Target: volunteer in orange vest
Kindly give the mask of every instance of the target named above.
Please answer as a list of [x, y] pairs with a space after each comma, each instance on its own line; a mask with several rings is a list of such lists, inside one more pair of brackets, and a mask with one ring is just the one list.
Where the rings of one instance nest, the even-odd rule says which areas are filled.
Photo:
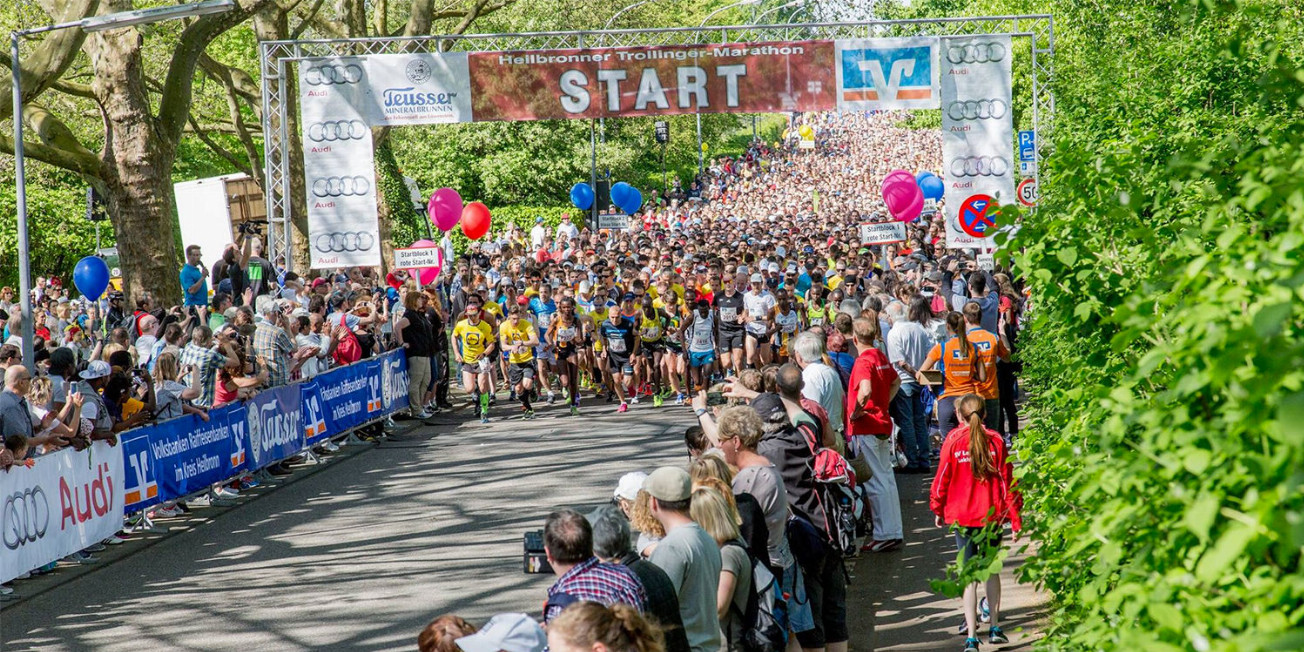
[[960, 312], [949, 312], [946, 318], [947, 331], [951, 338], [942, 344], [934, 345], [921, 367], [917, 377], [921, 384], [930, 384], [923, 372], [931, 370], [941, 362], [945, 388], [936, 401], [936, 411], [941, 431], [949, 432], [960, 424], [956, 416], [955, 400], [961, 396], [977, 392], [978, 384], [987, 382], [986, 368], [981, 365], [973, 343], [969, 340], [963, 317]]
[[963, 313], [966, 324], [966, 336], [974, 348], [980, 365], [985, 371], [985, 380], [976, 383], [976, 393], [986, 401], [984, 423], [989, 428], [995, 429], [999, 427], [1000, 408], [998, 376], [996, 367], [998, 360], [1005, 361], [1009, 359], [1009, 349], [1003, 336], [999, 337], [981, 327], [982, 312], [980, 304], [970, 301], [964, 306]]
[[[976, 563], [986, 564], [1002, 542], [1004, 524], [1009, 523], [1016, 534], [1021, 530], [1020, 508], [1021, 498], [1015, 488], [1004, 441], [995, 431], [984, 427], [985, 398], [969, 392], [956, 400], [956, 409], [964, 424], [949, 431], [943, 443], [937, 473], [931, 487], [929, 503], [938, 527], [952, 527], [963, 559], [979, 556], [985, 560]], [[986, 581], [986, 594], [990, 611], [989, 642], [993, 644], [1009, 643], [999, 626], [1001, 590], [1000, 574], [995, 572]], [[978, 583], [974, 582], [964, 589], [963, 602], [967, 638], [964, 652], [977, 652], [979, 643], [977, 636]]]

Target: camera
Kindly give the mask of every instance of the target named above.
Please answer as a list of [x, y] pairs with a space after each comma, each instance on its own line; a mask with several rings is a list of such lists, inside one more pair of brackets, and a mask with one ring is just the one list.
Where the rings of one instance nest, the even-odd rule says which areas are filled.
[[263, 225], [250, 221], [246, 221], [239, 225], [238, 230], [241, 234], [250, 235], [259, 235], [262, 229]]
[[548, 561], [544, 546], [543, 529], [533, 531], [529, 531], [524, 534], [523, 573], [528, 574], [552, 574], [553, 570]]

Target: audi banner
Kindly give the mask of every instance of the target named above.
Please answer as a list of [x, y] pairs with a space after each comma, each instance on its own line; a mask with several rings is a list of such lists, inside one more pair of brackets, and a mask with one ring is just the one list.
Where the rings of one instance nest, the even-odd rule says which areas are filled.
[[0, 555], [0, 582], [6, 582], [24, 573], [83, 549], [112, 535], [122, 527], [124, 510], [123, 459], [120, 450], [103, 442], [97, 442], [83, 452], [66, 449], [38, 458], [30, 468], [20, 465], [0, 474], [0, 498], [3, 502], [0, 521], [4, 550]]
[[368, 108], [375, 105], [367, 57], [328, 57], [308, 59], [300, 63], [300, 99], [309, 246], [312, 269], [358, 266], [379, 266], [381, 261], [371, 125], [378, 123]]
[[835, 108], [834, 45], [832, 41], [801, 41], [795, 42], [739, 43], [555, 50], [520, 52], [476, 52], [469, 55], [469, 72], [473, 112], [475, 121], [587, 118], [733, 112], [744, 113], [825, 110]]
[[940, 48], [944, 180], [946, 184], [946, 238], [948, 248], [991, 248], [993, 236], [1000, 226], [994, 220], [996, 206], [1012, 203], [1016, 200], [1013, 170], [1014, 134], [1011, 105], [1011, 37], [994, 35], [942, 37]]

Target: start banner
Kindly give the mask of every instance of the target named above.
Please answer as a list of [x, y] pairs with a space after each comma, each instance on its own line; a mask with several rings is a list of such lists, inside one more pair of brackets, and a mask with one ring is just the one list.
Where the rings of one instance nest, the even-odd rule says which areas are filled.
[[729, 112], [746, 113], [828, 110], [837, 106], [834, 41], [796, 41], [786, 42], [731, 43], [510, 52], [479, 52], [468, 55], [474, 121], [594, 118]]
[[23, 573], [79, 551], [112, 535], [122, 528], [124, 511], [123, 458], [119, 450], [103, 442], [97, 442], [83, 452], [66, 449], [38, 458], [31, 468], [20, 465], [0, 474], [0, 521], [4, 550], [0, 557], [0, 582], [6, 582]]

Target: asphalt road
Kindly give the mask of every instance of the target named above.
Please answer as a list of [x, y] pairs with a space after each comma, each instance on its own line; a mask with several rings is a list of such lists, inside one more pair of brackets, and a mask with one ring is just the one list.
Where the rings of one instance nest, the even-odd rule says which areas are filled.
[[[543, 408], [535, 421], [496, 419], [487, 426], [451, 418], [398, 435], [389, 441], [296, 473], [284, 487], [258, 489], [234, 507], [200, 509], [189, 519], [164, 521], [172, 532], [137, 538], [106, 553], [101, 563], [15, 584], [22, 599], [0, 609], [0, 650], [84, 650], [136, 652], [151, 650], [413, 650], [416, 633], [433, 617], [450, 611], [481, 624], [496, 612], [521, 611], [538, 615], [552, 577], [521, 573], [522, 533], [540, 528], [547, 513], [558, 505], [586, 510], [605, 501], [622, 473], [687, 462], [681, 435], [693, 416], [686, 408], [635, 406], [624, 416], [594, 404], [579, 418], [564, 417], [564, 407]], [[927, 579], [937, 576], [954, 551], [926, 513], [926, 479], [900, 475], [909, 545], [903, 551], [855, 560], [848, 606], [853, 651], [955, 649], [962, 640], [953, 635], [959, 603], [929, 593]], [[1011, 606], [1024, 622], [1033, 622], [1037, 596], [1026, 590]], [[510, 408], [499, 407], [494, 416], [511, 414]]]

